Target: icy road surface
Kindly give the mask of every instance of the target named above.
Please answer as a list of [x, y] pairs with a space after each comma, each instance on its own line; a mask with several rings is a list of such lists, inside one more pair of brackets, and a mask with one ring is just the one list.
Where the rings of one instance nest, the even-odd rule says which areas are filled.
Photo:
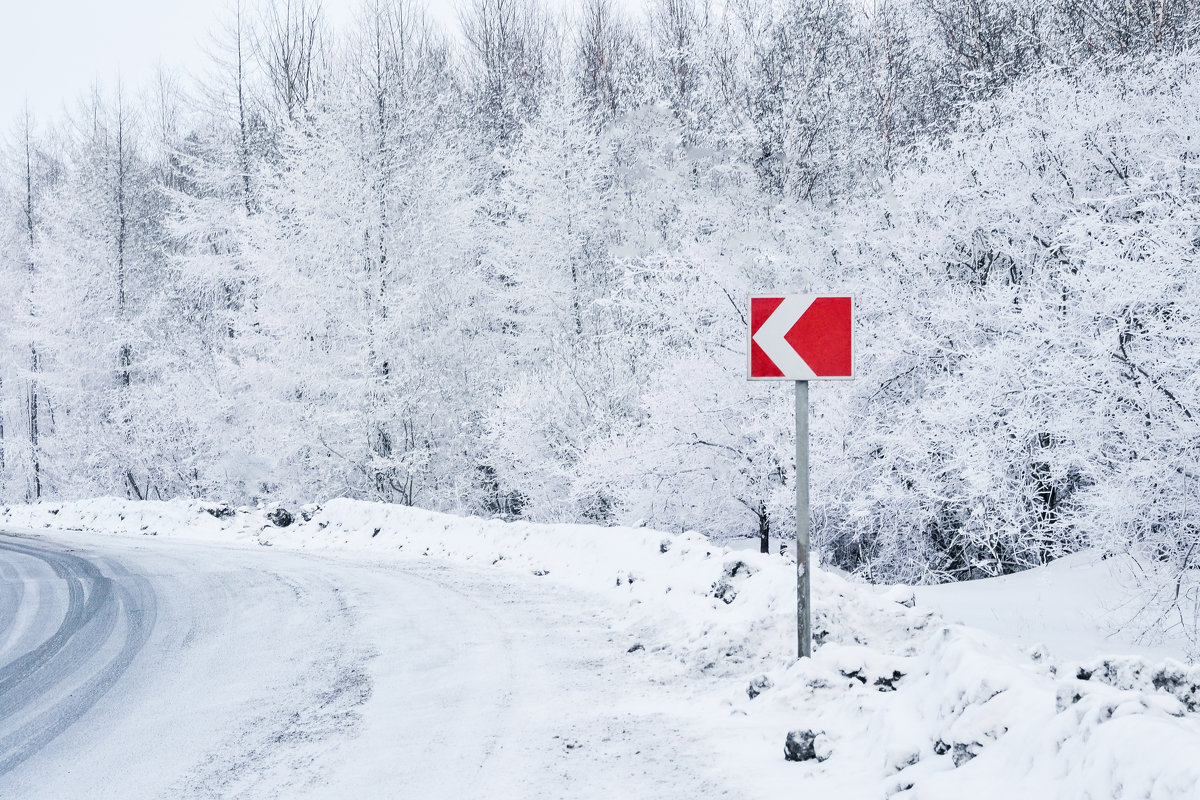
[[189, 798], [193, 797], [468, 798], [738, 797], [708, 773], [706, 748], [687, 733], [685, 722], [652, 709], [669, 691], [640, 678], [587, 599], [532, 576], [524, 580], [434, 563], [378, 564], [366, 556], [344, 557], [176, 541], [0, 533], [0, 798]]

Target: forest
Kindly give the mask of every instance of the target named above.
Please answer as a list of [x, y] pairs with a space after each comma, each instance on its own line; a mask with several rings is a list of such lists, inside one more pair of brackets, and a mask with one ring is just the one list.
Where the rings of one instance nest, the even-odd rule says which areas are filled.
[[41, 502], [107, 494], [141, 500], [193, 496], [243, 504], [319, 502], [345, 496], [486, 516], [696, 530], [718, 538], [769, 535], [774, 550], [795, 532], [791, 385], [746, 382], [747, 299], [752, 292], [847, 292], [856, 298], [856, 379], [812, 388], [812, 535], [824, 561], [873, 581], [940, 582], [1013, 572], [1088, 547], [1134, 555], [1149, 594], [1140, 613], [1161, 624], [1188, 624], [1181, 608], [1200, 588], [1200, 54], [1200, 0], [652, 0], [643, 10], [598, 0], [551, 11], [532, 0], [467, 0], [455, 31], [439, 29], [416, 0], [366, 0], [345, 30], [331, 27], [316, 0], [263, 0], [216, 16], [204, 69], [160, 72], [152, 85], [98, 84], [58, 120], [6, 119], [0, 170], [0, 503]]

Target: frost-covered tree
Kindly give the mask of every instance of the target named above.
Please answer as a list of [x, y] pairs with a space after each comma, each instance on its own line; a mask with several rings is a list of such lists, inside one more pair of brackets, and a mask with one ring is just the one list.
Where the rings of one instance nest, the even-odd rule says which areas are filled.
[[462, 39], [440, 33], [414, 0], [368, 0], [345, 30], [334, 30], [313, 2], [272, 0], [228, 11], [199, 80], [162, 73], [148, 92], [95, 93], [59, 125], [18, 124], [0, 162], [0, 490], [11, 501], [101, 494], [214, 496], [240, 502], [355, 497], [527, 519], [634, 522], [777, 542], [794, 531], [791, 386], [745, 383], [746, 297], [761, 291], [848, 291], [857, 297], [858, 379], [812, 391], [813, 535], [827, 561], [876, 580], [952, 580], [1013, 571], [1088, 545], [1135, 555], [1148, 588], [1142, 624], [1184, 624], [1197, 590], [1197, 344], [1195, 321], [1197, 81], [1195, 3], [830, 0], [701, 2], [658, 0], [639, 16], [605, 0], [586, 0], [560, 19], [530, 0], [479, 0], [462, 9]]
[[6, 318], [4, 326], [12, 371], [7, 375], [12, 392], [9, 400], [0, 386], [0, 403], [7, 399], [12, 409], [0, 481], [19, 488], [26, 500], [38, 500], [43, 493], [41, 435], [48, 422], [49, 402], [39, 381], [42, 344], [34, 334], [36, 310], [33, 293], [39, 281], [34, 254], [39, 243], [44, 199], [56, 180], [57, 168], [55, 160], [37, 137], [31, 114], [26, 110], [19, 122], [7, 153], [12, 181], [6, 192], [3, 258], [4, 284], [12, 288], [6, 294]]

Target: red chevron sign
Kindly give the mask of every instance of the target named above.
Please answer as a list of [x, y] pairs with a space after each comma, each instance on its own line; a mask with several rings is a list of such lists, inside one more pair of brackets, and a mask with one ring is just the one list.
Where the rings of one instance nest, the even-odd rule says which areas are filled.
[[793, 295], [781, 297], [751, 297], [750, 305], [749, 378], [798, 380], [847, 379], [853, 377], [853, 299], [848, 296]]

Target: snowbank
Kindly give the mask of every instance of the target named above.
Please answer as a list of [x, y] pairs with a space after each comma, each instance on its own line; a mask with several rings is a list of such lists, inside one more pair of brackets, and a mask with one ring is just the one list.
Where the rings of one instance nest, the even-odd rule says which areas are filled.
[[913, 587], [919, 606], [935, 611], [948, 620], [998, 633], [1026, 647], [1049, 645], [1055, 657], [1079, 660], [1092, 658], [1099, 654], [1139, 654], [1155, 660], [1183, 659], [1197, 648], [1186, 626], [1164, 624], [1148, 632], [1138, 623], [1141, 610], [1146, 606], [1147, 593], [1136, 584], [1142, 569], [1128, 555], [1103, 556], [1093, 549], [1060, 558], [1040, 568], [982, 580]]
[[[820, 570], [814, 574], [815, 657], [799, 664], [793, 660], [794, 566], [776, 556], [728, 551], [695, 534], [672, 535], [646, 529], [516, 523], [470, 519], [407, 508], [343, 500], [305, 509], [288, 528], [275, 527], [263, 511], [235, 510], [198, 502], [137, 503], [109, 499], [57, 505], [22, 506], [0, 509], [4, 529], [68, 529], [120, 535], [173, 536], [266, 546], [370, 554], [372, 558], [441, 559], [482, 568], [513, 570], [605, 596], [622, 612], [630, 659], [646, 659], [646, 669], [672, 669], [697, 681], [698, 705], [709, 710], [715, 732], [763, 761], [765, 779], [846, 798], [1179, 798], [1200, 797], [1200, 667], [1129, 656], [1062, 663], [1040, 647], [1018, 647], [1007, 637], [947, 622], [929, 611], [905, 606], [913, 592], [903, 587], [883, 593]], [[784, 761], [784, 741], [791, 730], [806, 734], [808, 761]]]

